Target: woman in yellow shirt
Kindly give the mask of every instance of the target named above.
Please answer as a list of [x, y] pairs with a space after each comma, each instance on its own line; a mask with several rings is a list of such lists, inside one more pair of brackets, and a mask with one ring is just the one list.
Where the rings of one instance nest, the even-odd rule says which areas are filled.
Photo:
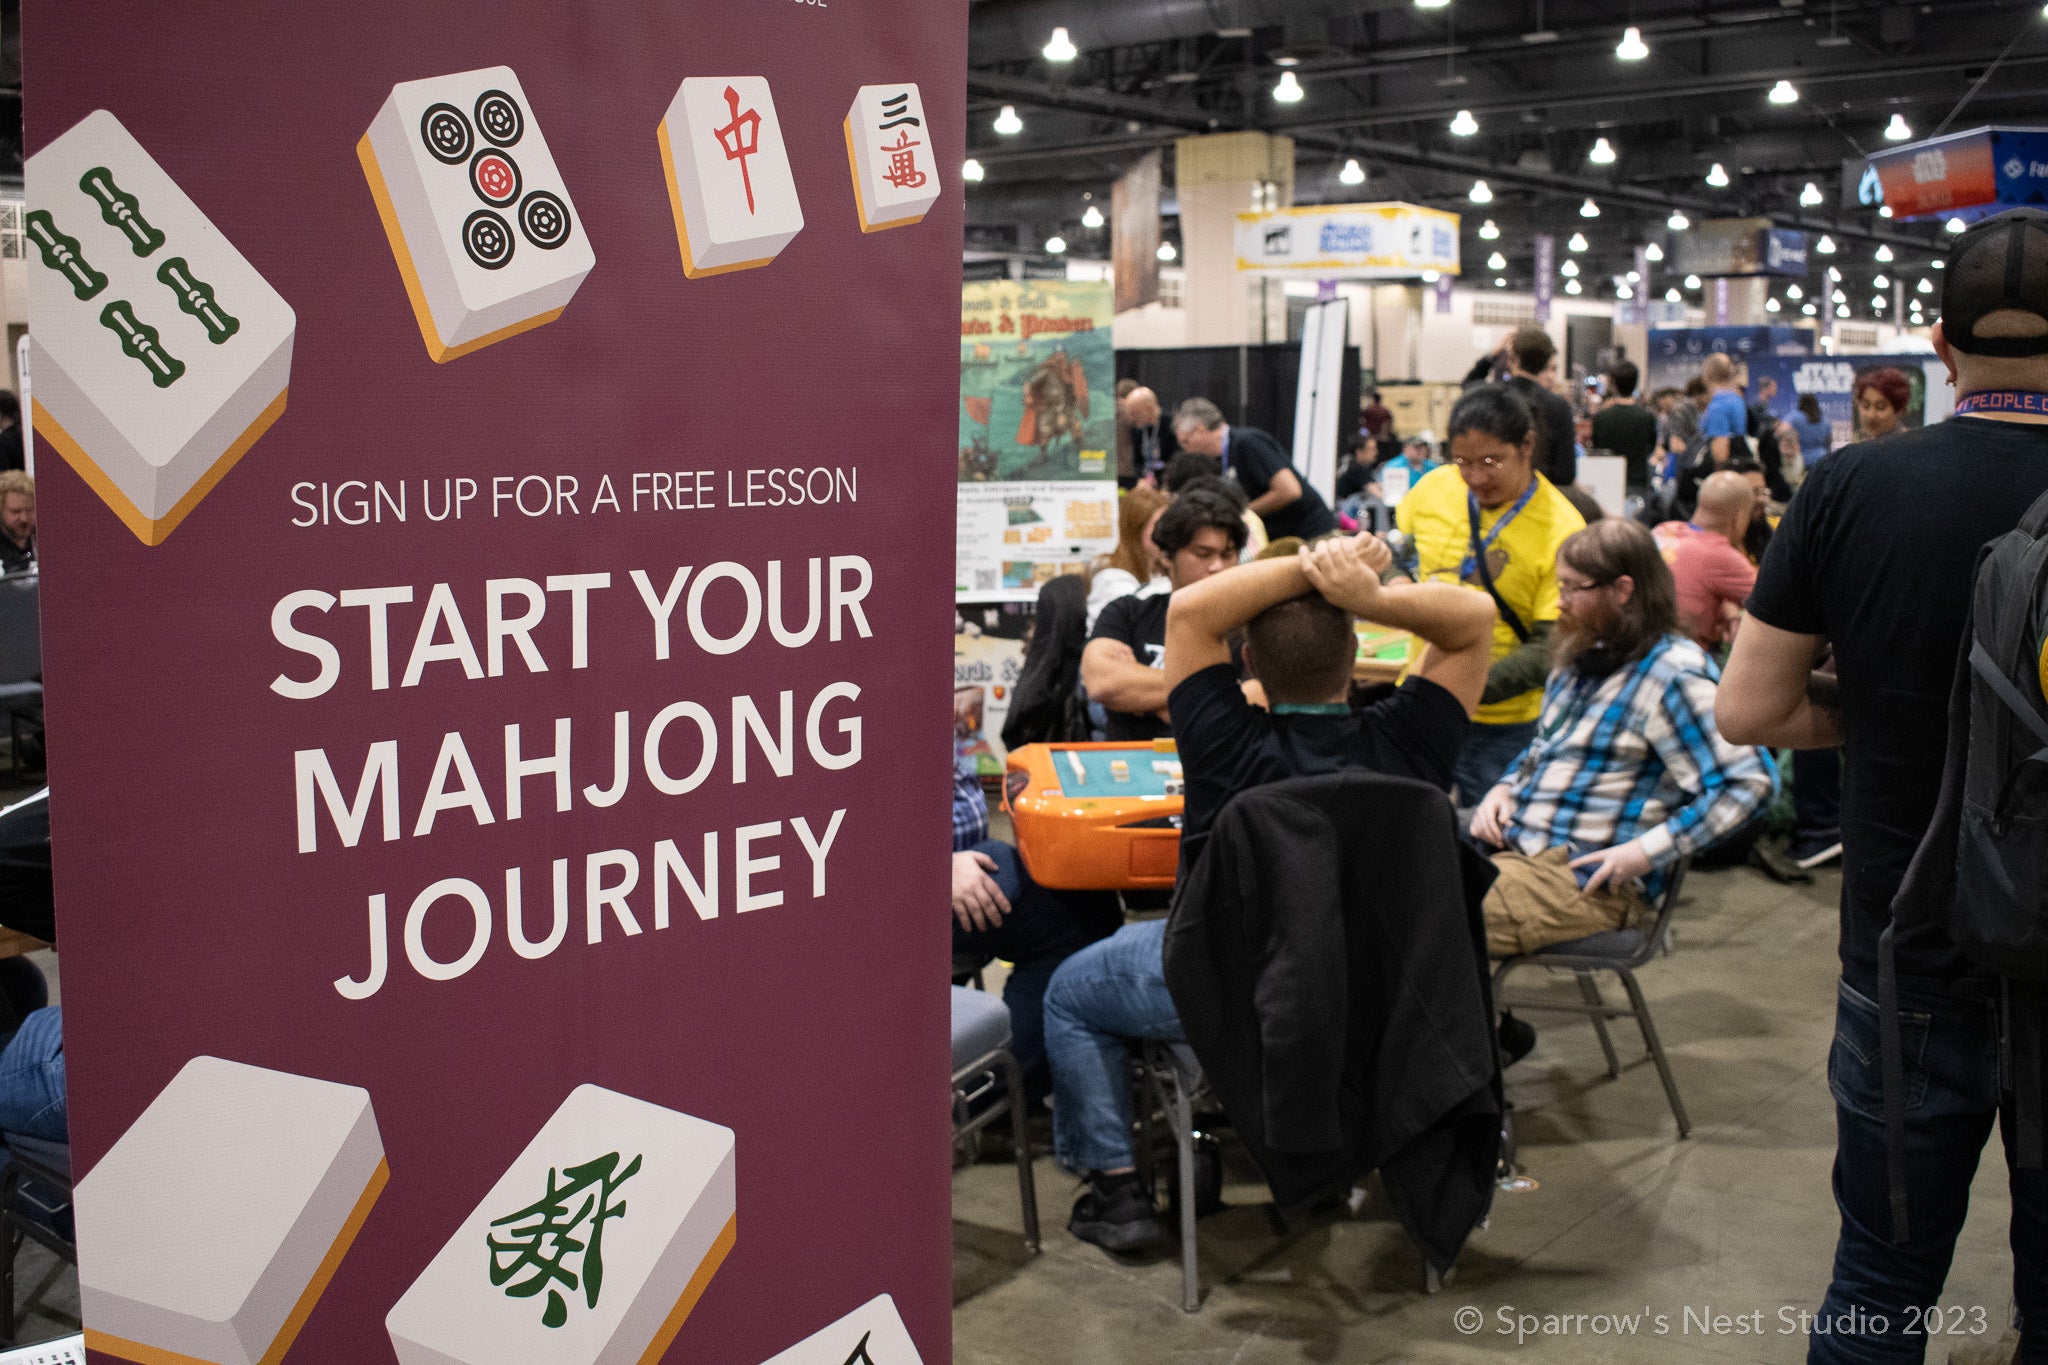
[[1398, 504], [1396, 523], [1412, 544], [1416, 579], [1459, 582], [1493, 595], [1498, 613], [1488, 682], [1455, 771], [1460, 806], [1472, 806], [1493, 786], [1534, 736], [1549, 664], [1547, 639], [1560, 611], [1555, 561], [1561, 543], [1586, 525], [1580, 514], [1533, 465], [1536, 438], [1532, 414], [1521, 396], [1502, 386], [1483, 386], [1465, 395], [1454, 408], [1448, 423], [1450, 463], [1424, 476]]

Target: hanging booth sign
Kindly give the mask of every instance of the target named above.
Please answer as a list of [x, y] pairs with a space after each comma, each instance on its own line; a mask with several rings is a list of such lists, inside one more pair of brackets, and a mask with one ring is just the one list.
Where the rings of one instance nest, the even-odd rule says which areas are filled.
[[761, 7], [718, 19], [665, 4], [372, 0], [339, 6], [49, 7], [24, 34], [28, 299], [40, 481], [43, 651], [81, 1314], [93, 1363], [572, 1365], [950, 1358], [943, 674], [952, 424], [967, 13], [933, 3]]
[[1808, 268], [1808, 244], [1805, 232], [1773, 227], [1767, 218], [1706, 220], [1674, 238], [1673, 273], [1696, 274], [1706, 278], [1751, 276], [1766, 274], [1803, 278]]
[[[1879, 189], [1876, 202], [1891, 205], [1895, 220], [1908, 221], [1931, 216], [1975, 218], [2010, 208], [2048, 203], [2048, 129], [1982, 127], [1872, 154], [1868, 163]], [[1859, 198], [1867, 202], [1867, 179], [1859, 178]]]
[[1433, 270], [1449, 276], [1459, 274], [1459, 216], [1402, 202], [1293, 208], [1239, 214], [1236, 237], [1237, 269], [1242, 272], [1321, 279], [1405, 279]]

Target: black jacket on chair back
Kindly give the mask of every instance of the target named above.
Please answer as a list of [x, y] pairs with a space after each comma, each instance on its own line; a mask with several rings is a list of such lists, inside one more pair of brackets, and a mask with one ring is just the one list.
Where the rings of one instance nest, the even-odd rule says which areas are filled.
[[1443, 792], [1421, 782], [1352, 770], [1253, 787], [1229, 801], [1176, 897], [1165, 942], [1165, 977], [1187, 1036], [1214, 1090], [1284, 1208], [1340, 1192], [1375, 1168], [1408, 1232], [1439, 1270], [1447, 1269], [1490, 1206], [1501, 1139], [1502, 1096], [1480, 906], [1494, 875], [1491, 863], [1456, 837], [1454, 810]]

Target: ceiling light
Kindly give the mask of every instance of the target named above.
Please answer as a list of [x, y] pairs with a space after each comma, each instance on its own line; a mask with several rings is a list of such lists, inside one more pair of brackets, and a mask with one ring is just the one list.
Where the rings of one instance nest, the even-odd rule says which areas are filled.
[[1780, 79], [1768, 92], [1767, 99], [1773, 104], [1788, 105], [1796, 102], [1799, 98], [1799, 93], [1788, 80]]
[[1815, 250], [1820, 254], [1833, 254], [1836, 250], [1836, 245], [1831, 235], [1823, 234], [1815, 245]]
[[1620, 60], [1632, 61], [1644, 59], [1649, 55], [1649, 50], [1642, 38], [1639, 27], [1629, 25], [1616, 49], [1616, 55]]
[[1894, 212], [1892, 208], [1889, 204], [1882, 204], [1878, 210], [1878, 215], [1884, 219], [1890, 219], [1894, 217]]
[[1471, 202], [1479, 204], [1491, 203], [1493, 195], [1487, 184], [1482, 178], [1474, 182], [1469, 192], [1468, 197]]
[[1425, 270], [1420, 277], [1421, 281], [1426, 284], [1436, 284], [1441, 277], [1440, 272], [1433, 270]]
[[1966, 225], [1960, 217], [1952, 217], [1947, 220], [1945, 227], [1950, 234], [1960, 234], [1966, 230]]
[[1158, 259], [1165, 262], [1170, 262], [1176, 259], [1178, 255], [1178, 251], [1172, 242], [1166, 241], [1161, 243], [1156, 253]]
[[1664, 258], [1664, 253], [1660, 245], [1654, 242], [1647, 245], [1644, 249], [1644, 259], [1650, 262], [1661, 262]]
[[1506, 259], [1500, 252], [1496, 251], [1490, 255], [1487, 261], [1487, 267], [1498, 271], [1506, 268]]
[[1711, 187], [1718, 188], [1725, 188], [1729, 186], [1731, 181], [1722, 163], [1714, 162], [1705, 178], [1705, 183]]
[[1488, 219], [1481, 226], [1477, 233], [1482, 240], [1496, 240], [1501, 235], [1500, 230], [1492, 220]]
[[1872, 284], [1874, 289], [1883, 289], [1889, 286], [1889, 278], [1883, 274], [1878, 274], [1873, 279]]
[[1092, 230], [1101, 228], [1106, 220], [1098, 207], [1090, 204], [1081, 217], [1082, 227]]
[[1593, 199], [1589, 197], [1583, 202], [1579, 212], [1583, 218], [1597, 218], [1601, 211]]
[[964, 181], [973, 182], [981, 182], [985, 177], [985, 169], [978, 160], [970, 157], [964, 163], [961, 174]]
[[1355, 185], [1363, 183], [1366, 179], [1366, 173], [1356, 158], [1349, 158], [1344, 164], [1339, 173], [1339, 180], [1343, 183], [1349, 185]]
[[1582, 287], [1577, 279], [1568, 279], [1564, 286], [1564, 292], [1571, 295], [1578, 295], [1582, 293]]
[[1702, 282], [1700, 278], [1697, 274], [1688, 274], [1685, 278], [1683, 282], [1685, 288], [1691, 290], [1699, 290], [1702, 286]]
[[1895, 112], [1884, 130], [1883, 135], [1887, 140], [1896, 141], [1902, 141], [1910, 139], [1913, 132], [1904, 119], [1902, 114]]
[[1882, 310], [1886, 305], [1886, 300], [1880, 296], [1874, 296], [1872, 300], [1871, 307], [1875, 310]]
[[1832, 301], [1838, 304], [1846, 303], [1846, 295], [1844, 291], [1838, 288], [1832, 292]]
[[1923, 294], [1927, 294], [1932, 292], [1933, 288], [1930, 280], [1923, 277], [1916, 286], [1916, 292]]
[[1055, 27], [1049, 41], [1043, 49], [1042, 54], [1049, 62], [1062, 63], [1074, 60], [1079, 50], [1072, 44], [1067, 27]]
[[1068, 246], [1062, 237], [1055, 235], [1045, 242], [1044, 248], [1048, 253], [1056, 255], [1064, 253]]
[[1596, 164], [1611, 164], [1616, 161], [1617, 155], [1609, 141], [1604, 136], [1597, 138], [1588, 155], [1590, 161]]
[[1479, 130], [1479, 125], [1470, 110], [1460, 109], [1456, 114], [1449, 126], [1449, 131], [1454, 135], [1462, 137], [1476, 135]]
[[1667, 227], [1673, 231], [1684, 231], [1690, 227], [1690, 220], [1683, 212], [1675, 210], [1667, 220]]
[[1567, 278], [1574, 278], [1581, 272], [1577, 262], [1567, 259], [1559, 266], [1559, 273]]
[[1621, 300], [1629, 300], [1633, 298], [1634, 292], [1632, 288], [1626, 284], [1621, 284], [1616, 287], [1616, 297]]
[[1932, 268], [1938, 270], [1945, 268], [1945, 260], [1937, 258], [1930, 263]]
[[1303, 99], [1305, 93], [1292, 70], [1284, 71], [1272, 91], [1272, 98], [1278, 102], [1289, 103], [1298, 102]]
[[1874, 259], [1879, 262], [1891, 262], [1895, 257], [1894, 253], [1888, 244], [1880, 244], [1874, 254]]
[[1589, 242], [1582, 232], [1575, 231], [1567, 243], [1568, 250], [1574, 252], [1582, 252], [1588, 249]]
[[1823, 196], [1818, 186], [1810, 181], [1805, 183], [1799, 197], [1799, 203], [1805, 207], [1813, 207], [1821, 205], [1823, 201]]
[[1838, 268], [1830, 266], [1826, 272], [1829, 282], [1839, 282], [1842, 278], [1842, 274]]
[[1639, 272], [1634, 270], [1626, 271], [1625, 279], [1632, 284], [1641, 282], [1641, 276]]
[[1503, 277], [1496, 277], [1493, 284], [1498, 288], [1506, 288], [1507, 282]]
[[1786, 291], [1787, 297], [1794, 301], [1799, 301], [1803, 296], [1803, 292], [1801, 288], [1797, 283], [1787, 285]]
[[992, 125], [994, 131], [1001, 135], [1014, 135], [1022, 131], [1024, 125], [1013, 105], [1004, 105]]
[[1783, 307], [1777, 298], [1773, 297], [1767, 300], [1765, 307], [1767, 312], [1772, 313], [1779, 313]]
[[1415, 0], [1415, 6], [1419, 9], [1441, 9], [1449, 6], [1451, 0]]
[[1847, 318], [1851, 316], [1851, 309], [1845, 304], [1837, 307], [1836, 312], [1836, 316], [1840, 318]]
[[1817, 315], [1817, 306], [1810, 302], [1803, 305], [1802, 310], [1803, 315], [1810, 317]]
[[1679, 290], [1675, 287], [1668, 289], [1665, 295], [1666, 301], [1675, 303], [1682, 302], [1682, 296]]

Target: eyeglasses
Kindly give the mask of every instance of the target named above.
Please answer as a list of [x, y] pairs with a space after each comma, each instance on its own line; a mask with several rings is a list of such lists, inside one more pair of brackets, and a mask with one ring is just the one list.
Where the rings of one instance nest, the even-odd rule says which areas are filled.
[[1453, 456], [1449, 462], [1462, 471], [1475, 468], [1490, 471], [1501, 467], [1506, 461], [1488, 455], [1475, 460]]
[[1588, 582], [1584, 584], [1570, 584], [1560, 580], [1558, 585], [1561, 598], [1581, 595], [1599, 590], [1611, 585], [1614, 579]]

